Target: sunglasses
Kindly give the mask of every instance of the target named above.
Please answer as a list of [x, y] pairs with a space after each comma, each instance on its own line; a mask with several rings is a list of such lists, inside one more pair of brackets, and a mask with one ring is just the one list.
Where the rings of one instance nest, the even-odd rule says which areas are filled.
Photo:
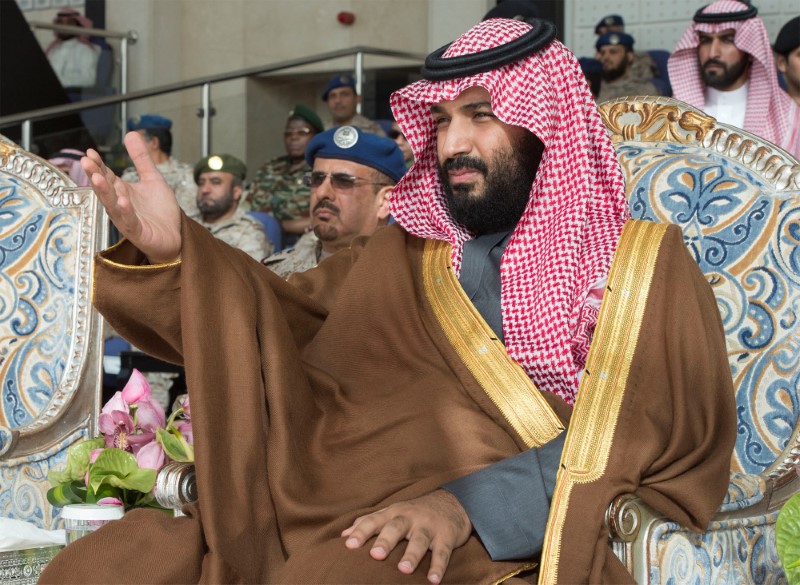
[[398, 130], [393, 129], [389, 130], [387, 134], [389, 138], [390, 138], [394, 140], [404, 135]]
[[337, 190], [344, 191], [350, 190], [354, 188], [357, 182], [361, 182], [374, 185], [388, 186], [388, 183], [377, 182], [343, 173], [326, 173], [318, 171], [306, 172], [303, 177], [303, 183], [307, 186], [313, 188], [319, 188], [324, 182], [326, 177], [330, 177], [332, 187]]

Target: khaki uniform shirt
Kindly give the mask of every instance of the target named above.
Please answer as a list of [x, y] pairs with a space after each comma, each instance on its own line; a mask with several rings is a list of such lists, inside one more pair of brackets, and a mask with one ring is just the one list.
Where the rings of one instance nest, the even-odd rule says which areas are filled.
[[275, 273], [285, 279], [295, 272], [302, 272], [314, 267], [326, 256], [322, 249], [322, 243], [313, 232], [306, 232], [297, 242], [293, 248], [274, 254], [262, 262]]
[[309, 216], [309, 210], [310, 188], [303, 184], [303, 177], [305, 173], [311, 171], [311, 167], [304, 161], [302, 166], [294, 171], [290, 171], [291, 163], [286, 155], [271, 160], [258, 169], [248, 191], [246, 201], [250, 210], [260, 211], [271, 213], [278, 221], [297, 219]]
[[[382, 137], [387, 136], [378, 123], [360, 114], [356, 114], [347, 125], [353, 126], [359, 128], [364, 131], [372, 133]], [[326, 125], [326, 129], [341, 125], [330, 123]]]
[[259, 261], [271, 254], [274, 248], [273, 243], [267, 238], [262, 226], [258, 221], [247, 215], [242, 210], [238, 209], [232, 217], [216, 223], [206, 223], [201, 218], [196, 221], [208, 229], [214, 236], [230, 245], [243, 251], [255, 259]]
[[632, 77], [630, 73], [610, 82], [603, 79], [596, 100], [598, 104], [608, 100], [624, 96], [632, 96], [649, 95], [656, 96], [661, 95], [660, 92], [653, 83], [644, 79]]
[[[161, 173], [169, 186], [175, 193], [180, 207], [190, 218], [197, 219], [200, 215], [196, 202], [197, 187], [193, 177], [193, 166], [170, 157], [167, 162], [156, 165], [157, 170]], [[139, 175], [134, 167], [128, 167], [120, 177], [125, 181], [131, 183], [139, 181]]]

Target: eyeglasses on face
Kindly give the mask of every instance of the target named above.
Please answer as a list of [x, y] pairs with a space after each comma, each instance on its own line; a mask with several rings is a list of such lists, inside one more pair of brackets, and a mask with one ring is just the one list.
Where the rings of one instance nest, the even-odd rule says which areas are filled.
[[388, 183], [378, 182], [344, 173], [326, 173], [318, 171], [306, 172], [303, 177], [303, 183], [307, 186], [313, 188], [319, 188], [324, 182], [326, 178], [330, 176], [332, 187], [337, 190], [344, 191], [353, 189], [357, 182], [361, 182], [374, 185], [388, 186]]
[[390, 138], [394, 140], [404, 135], [400, 131], [395, 129], [390, 129], [387, 134], [389, 138]]
[[288, 129], [284, 131], [284, 137], [299, 136], [306, 136], [312, 133], [312, 130], [308, 128], [299, 128], [297, 129], [292, 129], [288, 130]]

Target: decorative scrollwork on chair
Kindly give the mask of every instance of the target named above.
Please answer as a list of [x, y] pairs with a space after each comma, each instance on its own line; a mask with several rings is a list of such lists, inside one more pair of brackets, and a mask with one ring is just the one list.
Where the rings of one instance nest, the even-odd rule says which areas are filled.
[[736, 394], [739, 432], [732, 460], [732, 471], [727, 497], [705, 534], [694, 534], [660, 515], [638, 499], [622, 495], [608, 510], [610, 544], [640, 583], [679, 582], [760, 582], [769, 574], [777, 583], [784, 579], [775, 549], [775, 522], [781, 506], [800, 486], [795, 468], [800, 462], [800, 407], [796, 393], [800, 383], [800, 201], [800, 163], [778, 147], [740, 129], [722, 124], [681, 101], [662, 97], [616, 98], [599, 106], [623, 169], [632, 214], [635, 218], [677, 224], [682, 228], [686, 245], [711, 284], [722, 319]]

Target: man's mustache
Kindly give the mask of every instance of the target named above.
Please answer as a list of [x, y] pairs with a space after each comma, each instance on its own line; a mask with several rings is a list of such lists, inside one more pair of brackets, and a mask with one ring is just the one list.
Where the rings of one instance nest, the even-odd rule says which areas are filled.
[[713, 58], [706, 61], [703, 65], [703, 69], [705, 70], [708, 66], [712, 65], [716, 65], [721, 67], [725, 70], [727, 70], [727, 66], [725, 63], [718, 59]]
[[448, 171], [453, 171], [467, 168], [477, 170], [485, 176], [488, 174], [488, 168], [484, 161], [476, 157], [472, 157], [465, 155], [456, 157], [445, 160], [442, 166], [443, 170]]
[[319, 209], [328, 209], [337, 215], [340, 213], [340, 209], [327, 199], [323, 199], [315, 205], [312, 211], [312, 213], [317, 211]]

